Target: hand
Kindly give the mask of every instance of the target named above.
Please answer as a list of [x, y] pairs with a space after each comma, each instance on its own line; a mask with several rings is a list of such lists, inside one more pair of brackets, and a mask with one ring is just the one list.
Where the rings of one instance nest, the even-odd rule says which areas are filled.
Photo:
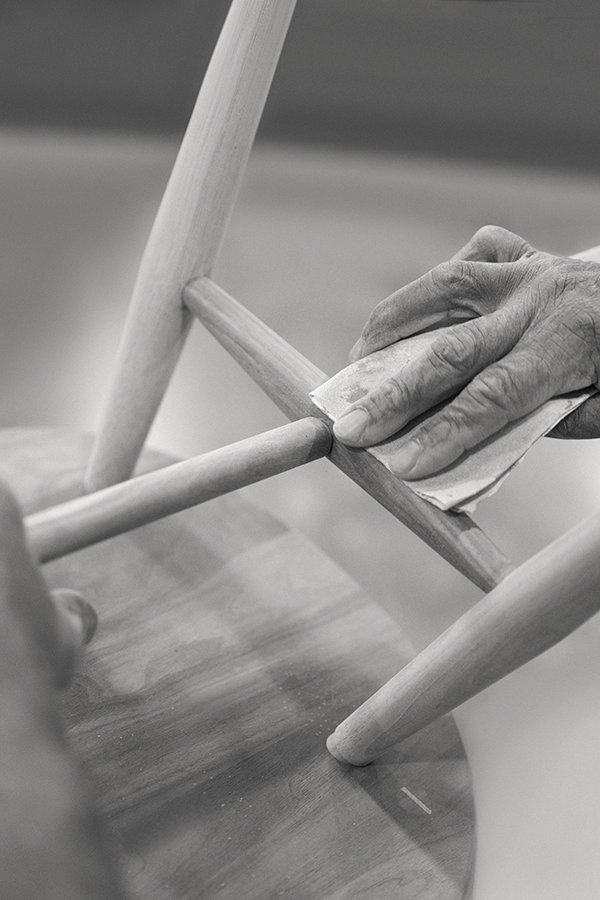
[[19, 632], [19, 640], [26, 644], [31, 661], [19, 661], [47, 670], [54, 686], [63, 687], [69, 683], [80, 647], [91, 639], [96, 629], [97, 619], [94, 609], [74, 591], [65, 589], [49, 592], [38, 568], [31, 557], [27, 547], [20, 510], [11, 492], [4, 484], [0, 483], [0, 625], [5, 633], [5, 640], [11, 640], [10, 628]]
[[0, 701], [2, 708], [0, 724], [0, 897], [36, 900], [52, 897], [67, 900], [125, 900], [115, 866], [109, 855], [94, 798], [81, 767], [70, 748], [61, 723], [55, 687], [64, 684], [71, 672], [75, 648], [91, 637], [95, 623], [94, 611], [72, 591], [50, 593], [28, 550], [19, 509], [9, 490], [0, 483]]
[[[339, 440], [352, 446], [370, 446], [392, 436], [418, 415], [445, 401], [451, 401], [413, 430], [392, 461], [393, 470], [406, 479], [421, 478], [441, 470], [471, 448], [556, 395], [600, 385], [600, 263], [559, 257], [536, 250], [520, 237], [496, 226], [484, 226], [454, 257], [376, 305], [350, 357], [354, 360], [433, 326], [441, 327], [427, 357], [407, 367], [361, 400], [335, 423], [334, 431]], [[600, 437], [600, 396], [594, 396], [562, 422], [553, 434], [566, 437]]]

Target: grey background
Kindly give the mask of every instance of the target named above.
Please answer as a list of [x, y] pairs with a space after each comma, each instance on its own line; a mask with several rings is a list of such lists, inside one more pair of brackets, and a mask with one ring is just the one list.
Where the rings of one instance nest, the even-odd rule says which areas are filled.
[[[482, 0], [299, 0], [261, 127], [261, 136], [402, 151], [597, 168], [600, 130], [597, 87], [599, 71], [600, 9], [596, 0], [543, 0], [539, 2], [497, 2]], [[89, 129], [122, 129], [174, 133], [182, 131], [228, 5], [228, 0], [59, 0], [10, 0], [0, 4], [0, 116], [3, 124], [68, 125]]]

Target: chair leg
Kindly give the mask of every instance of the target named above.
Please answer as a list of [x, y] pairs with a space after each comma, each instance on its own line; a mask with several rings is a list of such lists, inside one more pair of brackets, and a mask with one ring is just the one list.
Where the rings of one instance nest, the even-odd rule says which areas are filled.
[[503, 582], [474, 606], [336, 728], [326, 743], [330, 752], [340, 761], [365, 766], [384, 748], [416, 732], [560, 641], [600, 609], [600, 514], [596, 513], [576, 526], [506, 577]]
[[308, 417], [199, 456], [157, 470], [35, 513], [25, 519], [29, 548], [38, 562], [46, 562], [148, 523], [289, 470], [327, 455], [331, 449], [332, 437], [330, 426], [320, 419]]
[[120, 349], [114, 379], [86, 476], [86, 489], [94, 490], [125, 479], [131, 474], [186, 338], [191, 319], [182, 302], [182, 288], [194, 275], [207, 275], [212, 271], [230, 216], [296, 0], [234, 0], [210, 64], [143, 256]]

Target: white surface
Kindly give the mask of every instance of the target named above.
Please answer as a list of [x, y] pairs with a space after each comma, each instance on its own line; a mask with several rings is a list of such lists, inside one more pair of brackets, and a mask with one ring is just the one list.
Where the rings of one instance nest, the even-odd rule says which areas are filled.
[[[600, 232], [600, 184], [592, 178], [423, 160], [334, 154], [261, 147], [254, 155], [216, 279], [327, 372], [338, 371], [374, 303], [452, 253], [482, 224], [493, 221], [519, 232], [544, 249], [568, 253], [597, 243]], [[0, 187], [2, 226], [0, 245], [0, 366], [0, 424], [65, 425], [92, 431], [96, 422], [140, 252], [175, 152], [173, 144], [0, 133]], [[465, 705], [457, 714], [473, 770], [478, 818], [475, 900], [595, 900], [600, 894], [600, 653], [600, 623], [597, 617], [556, 648]], [[480, 593], [324, 461], [248, 490], [251, 496], [322, 545], [400, 621], [417, 646], [424, 644], [477, 598]], [[515, 560], [521, 561], [597, 506], [600, 500], [600, 450], [596, 442], [568, 443], [542, 440], [494, 498], [479, 509], [476, 519]], [[189, 456], [281, 423], [283, 419], [206, 334], [194, 330], [152, 436], [155, 445]]]

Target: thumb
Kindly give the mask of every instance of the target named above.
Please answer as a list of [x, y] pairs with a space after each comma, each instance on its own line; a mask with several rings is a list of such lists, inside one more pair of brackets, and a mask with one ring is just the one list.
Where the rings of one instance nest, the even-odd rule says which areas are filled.
[[67, 589], [59, 589], [51, 592], [51, 597], [56, 613], [58, 643], [56, 664], [57, 680], [57, 686], [61, 688], [66, 687], [71, 680], [79, 653], [83, 645], [89, 643], [95, 633], [97, 625], [97, 614], [91, 605], [77, 592]]

